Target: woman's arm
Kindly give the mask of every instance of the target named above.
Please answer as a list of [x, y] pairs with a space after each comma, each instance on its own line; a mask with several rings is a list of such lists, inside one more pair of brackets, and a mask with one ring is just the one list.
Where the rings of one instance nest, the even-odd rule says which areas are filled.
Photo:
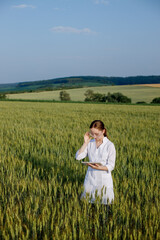
[[106, 165], [104, 165], [108, 168], [108, 172], [111, 172], [114, 168], [115, 166], [116, 152], [114, 144], [112, 144], [114, 143], [110, 144], [107, 150], [108, 152], [108, 159], [106, 160], [108, 160]]
[[76, 159], [79, 160], [80, 160], [86, 157], [87, 155], [87, 146], [91, 139], [89, 133], [90, 132], [86, 132], [84, 136], [84, 142], [80, 149], [77, 151], [76, 155]]
[[87, 165], [93, 168], [94, 169], [106, 171], [108, 171], [108, 168], [106, 166], [102, 166], [98, 164], [94, 164], [88, 163]]

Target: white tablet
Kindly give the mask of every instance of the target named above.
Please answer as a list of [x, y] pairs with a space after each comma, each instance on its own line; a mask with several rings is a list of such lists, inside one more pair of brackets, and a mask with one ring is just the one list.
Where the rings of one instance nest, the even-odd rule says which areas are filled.
[[98, 162], [80, 162], [83, 164], [87, 165], [88, 163], [91, 164], [96, 165], [94, 164], [102, 165], [102, 163]]

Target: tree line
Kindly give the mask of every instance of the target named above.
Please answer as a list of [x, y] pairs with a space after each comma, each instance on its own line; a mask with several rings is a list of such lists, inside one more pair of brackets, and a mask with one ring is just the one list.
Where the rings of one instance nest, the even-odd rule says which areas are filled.
[[94, 93], [92, 89], [91, 91], [90, 89], [86, 91], [84, 95], [85, 95], [85, 102], [89, 102], [87, 101], [94, 102], [101, 102], [118, 103], [131, 103], [131, 98], [127, 98], [129, 97], [123, 95], [123, 94], [118, 92], [116, 93], [111, 94], [110, 91], [107, 95], [98, 93]]
[[69, 77], [59, 78], [44, 80], [28, 82], [12, 83], [4, 84], [0, 84], [0, 91], [7, 94], [8, 93], [30, 92], [60, 90], [62, 90], [70, 88], [89, 87], [103, 86], [122, 85], [144, 84], [147, 84], [160, 83], [160, 76], [136, 76], [122, 77], [118, 77], [92, 76], [76, 76], [72, 77]]
[[[112, 93], [111, 95], [110, 91], [107, 95], [99, 93], [94, 93], [93, 90], [88, 89], [84, 94], [85, 96], [85, 102], [100, 102], [117, 103], [132, 103], [131, 98], [129, 98], [121, 93], [117, 92], [118, 93]], [[71, 101], [70, 94], [64, 90], [60, 92], [60, 100], [63, 101]], [[160, 104], [160, 97], [156, 98], [154, 98], [151, 102], [151, 104]], [[145, 102], [137, 102], [137, 104], [145, 104]]]

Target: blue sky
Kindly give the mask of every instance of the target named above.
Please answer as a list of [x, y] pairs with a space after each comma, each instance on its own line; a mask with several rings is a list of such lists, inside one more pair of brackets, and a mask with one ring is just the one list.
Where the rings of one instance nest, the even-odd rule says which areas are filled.
[[0, 83], [5, 83], [29, 81], [40, 80], [61, 77], [85, 75], [106, 76], [125, 76], [148, 75], [160, 75], [160, 0], [0, 0]]

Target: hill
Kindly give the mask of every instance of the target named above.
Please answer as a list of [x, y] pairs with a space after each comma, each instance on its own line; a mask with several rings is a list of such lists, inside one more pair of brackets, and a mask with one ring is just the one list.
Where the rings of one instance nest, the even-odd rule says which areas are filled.
[[93, 87], [113, 85], [126, 85], [143, 84], [147, 84], [160, 83], [160, 76], [142, 76], [120, 77], [110, 77], [90, 76], [79, 76], [75, 77], [70, 77], [60, 78], [45, 80], [28, 82], [24, 82], [8, 84], [0, 84], [0, 92], [10, 93], [14, 92], [22, 92], [43, 91], [47, 91], [61, 89], [81, 88], [84, 87]]
[[[87, 89], [91, 89], [92, 90], [96, 93], [96, 92], [107, 95], [109, 91], [111, 93], [119, 92], [132, 99], [132, 103], [140, 102], [145, 101], [146, 103], [150, 103], [153, 99], [160, 96], [160, 87], [145, 86], [137, 85], [117, 85], [112, 86], [103, 86], [84, 88], [86, 87], [73, 89], [69, 89], [65, 90], [69, 93], [72, 101], [84, 101], [85, 96], [84, 95]], [[53, 91], [32, 92], [13, 94], [7, 94], [7, 98], [10, 99], [14, 99], [33, 100], [47, 100], [52, 101], [53, 99], [57, 101], [59, 101], [60, 91], [62, 90], [55, 90]]]

